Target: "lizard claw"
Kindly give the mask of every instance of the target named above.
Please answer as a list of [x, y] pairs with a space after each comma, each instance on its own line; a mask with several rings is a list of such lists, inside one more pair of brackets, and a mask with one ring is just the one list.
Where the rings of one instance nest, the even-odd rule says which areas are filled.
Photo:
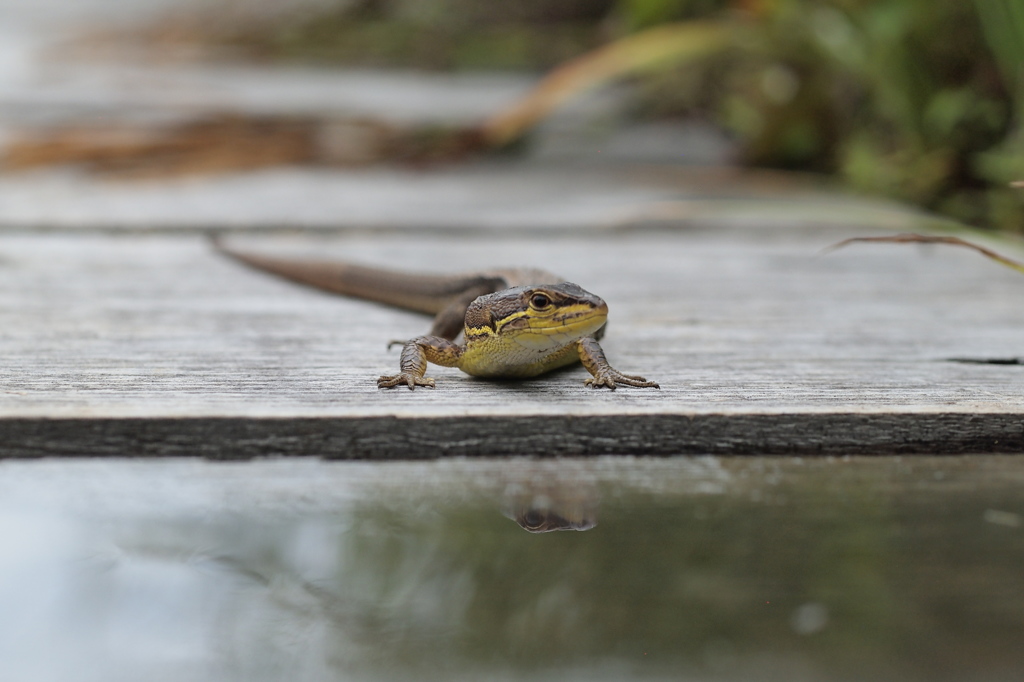
[[660, 389], [660, 386], [655, 382], [646, 380], [644, 377], [633, 375], [627, 375], [610, 368], [600, 370], [596, 376], [585, 380], [585, 385], [592, 388], [597, 388], [604, 387], [614, 391], [617, 385], [624, 385], [636, 387], [651, 387]]
[[411, 391], [417, 386], [435, 388], [435, 383], [434, 379], [427, 377], [423, 377], [410, 373], [403, 372], [397, 375], [385, 375], [378, 378], [377, 383], [378, 388], [391, 388], [401, 384], [406, 384]]

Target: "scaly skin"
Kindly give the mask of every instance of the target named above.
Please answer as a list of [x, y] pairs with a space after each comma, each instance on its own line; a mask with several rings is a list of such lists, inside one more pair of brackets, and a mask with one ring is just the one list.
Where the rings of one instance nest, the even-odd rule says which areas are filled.
[[[488, 378], [529, 378], [580, 361], [591, 374], [584, 385], [615, 390], [618, 385], [659, 388], [658, 384], [638, 376], [624, 374], [610, 366], [599, 343], [608, 315], [608, 305], [600, 298], [545, 271], [533, 269], [509, 269], [450, 276], [412, 274], [337, 262], [290, 260], [235, 251], [215, 242], [216, 247], [223, 253], [250, 266], [320, 289], [436, 315], [431, 333], [403, 343], [399, 374], [381, 376], [376, 383], [381, 389], [398, 386], [435, 388], [434, 379], [425, 376], [428, 363], [457, 368], [471, 375]], [[453, 342], [461, 331], [464, 335], [464, 344]]]

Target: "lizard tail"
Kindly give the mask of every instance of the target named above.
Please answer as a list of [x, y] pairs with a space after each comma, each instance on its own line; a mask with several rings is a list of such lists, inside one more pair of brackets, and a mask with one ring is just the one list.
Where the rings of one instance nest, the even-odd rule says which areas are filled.
[[478, 296], [505, 288], [504, 279], [482, 275], [446, 275], [405, 272], [338, 261], [284, 257], [235, 249], [226, 245], [220, 237], [211, 236], [211, 244], [220, 253], [251, 268], [270, 273], [294, 282], [325, 291], [377, 302], [421, 313], [436, 315], [468, 291], [478, 291]]

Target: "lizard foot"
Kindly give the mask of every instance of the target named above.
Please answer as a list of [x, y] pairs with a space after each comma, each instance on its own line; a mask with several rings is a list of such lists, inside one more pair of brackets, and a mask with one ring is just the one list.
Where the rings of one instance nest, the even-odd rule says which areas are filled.
[[404, 372], [397, 375], [385, 375], [378, 378], [377, 383], [378, 388], [391, 388], [401, 384], [406, 384], [411, 391], [417, 386], [435, 388], [435, 381], [431, 378], [418, 376], [409, 372]]
[[585, 385], [592, 388], [596, 388], [605, 387], [615, 391], [616, 386], [620, 384], [635, 387], [647, 387], [660, 388], [658, 383], [646, 380], [644, 377], [633, 375], [627, 375], [611, 368], [606, 368], [599, 371], [597, 376], [585, 380]]

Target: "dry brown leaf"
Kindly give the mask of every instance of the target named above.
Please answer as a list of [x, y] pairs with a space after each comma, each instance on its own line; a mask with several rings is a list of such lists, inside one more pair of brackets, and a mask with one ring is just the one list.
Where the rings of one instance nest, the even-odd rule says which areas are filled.
[[521, 136], [524, 132], [565, 102], [585, 91], [627, 74], [650, 68], [670, 61], [683, 62], [697, 59], [735, 44], [738, 25], [722, 22], [686, 22], [665, 25], [628, 36], [569, 61], [552, 72], [524, 97], [510, 107], [486, 120], [480, 129], [484, 141], [491, 146], [501, 146]]
[[282, 165], [306, 164], [354, 166], [385, 162], [420, 164], [454, 160], [482, 146], [476, 130], [450, 129], [402, 129], [374, 120], [234, 114], [213, 114], [172, 124], [125, 122], [103, 125], [75, 125], [38, 130], [15, 137], [0, 154], [0, 168], [15, 171], [58, 165], [77, 165], [95, 173], [121, 178], [143, 178], [243, 171]]

